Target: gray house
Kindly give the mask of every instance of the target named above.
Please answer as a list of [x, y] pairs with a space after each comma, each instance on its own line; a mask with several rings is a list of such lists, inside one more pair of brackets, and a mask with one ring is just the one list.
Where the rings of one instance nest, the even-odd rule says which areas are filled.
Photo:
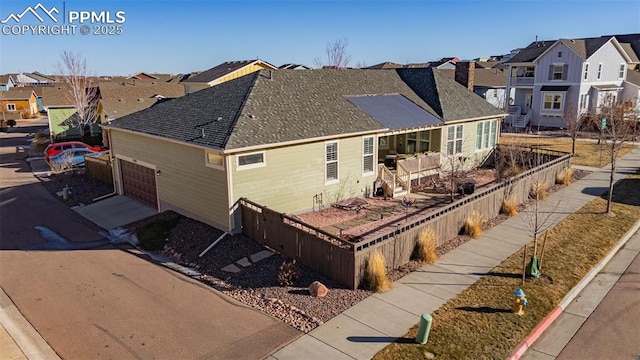
[[629, 34], [578, 39], [562, 39], [550, 41], [536, 41], [523, 49], [506, 63], [508, 67], [507, 93], [515, 93], [509, 101], [509, 117], [504, 121], [509, 125], [518, 128], [523, 128], [528, 126], [561, 128], [566, 126], [562, 116], [567, 108], [574, 108], [579, 113], [595, 112], [606, 96], [611, 95], [622, 101], [624, 95], [632, 99], [637, 97], [637, 93], [625, 88], [633, 85], [627, 81], [628, 72], [633, 71], [640, 65], [640, 34]]

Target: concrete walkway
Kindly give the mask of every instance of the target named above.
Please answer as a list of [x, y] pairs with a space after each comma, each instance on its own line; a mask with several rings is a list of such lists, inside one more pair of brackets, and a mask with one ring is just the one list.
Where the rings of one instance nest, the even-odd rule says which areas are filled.
[[[532, 240], [526, 224], [526, 214], [520, 214], [486, 231], [481, 238], [470, 241], [444, 255], [434, 265], [427, 265], [397, 281], [389, 292], [382, 294], [374, 294], [270, 356], [269, 360], [290, 360], [302, 358], [311, 360], [340, 359], [370, 359], [378, 352], [404, 334], [418, 322], [421, 314], [432, 313]], [[608, 189], [609, 175], [606, 168], [596, 170], [581, 180], [549, 196], [541, 205], [539, 211], [542, 217], [549, 216], [550, 227], [556, 224]], [[618, 161], [616, 181], [637, 170], [640, 165], [640, 149], [636, 149]]]
[[74, 208], [76, 212], [106, 230], [110, 230], [157, 214], [157, 210], [150, 207], [138, 201], [123, 195], [117, 195], [104, 200], [101, 200], [91, 204]]

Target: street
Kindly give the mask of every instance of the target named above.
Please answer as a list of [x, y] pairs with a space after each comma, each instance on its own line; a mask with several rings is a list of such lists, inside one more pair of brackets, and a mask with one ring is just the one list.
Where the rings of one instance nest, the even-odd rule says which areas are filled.
[[637, 359], [640, 354], [640, 331], [637, 323], [640, 318], [640, 255], [637, 255], [633, 261], [613, 287], [559, 355], [557, 359], [561, 360], [584, 359]]
[[23, 315], [62, 358], [71, 359], [261, 359], [300, 335], [295, 329], [256, 310], [247, 307], [190, 278], [151, 262], [130, 252], [109, 246], [88, 250], [60, 251], [25, 251], [19, 250], [45, 243], [36, 226], [47, 227], [73, 243], [104, 240], [98, 233], [100, 229], [51, 196], [32, 174], [21, 153], [16, 154], [16, 145], [23, 145], [31, 129], [24, 127], [0, 135], [0, 285]]

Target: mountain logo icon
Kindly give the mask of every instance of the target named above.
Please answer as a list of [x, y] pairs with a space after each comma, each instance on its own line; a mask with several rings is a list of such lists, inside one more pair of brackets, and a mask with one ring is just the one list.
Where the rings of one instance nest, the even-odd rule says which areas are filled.
[[[23, 17], [30, 13], [35, 17], [42, 23], [46, 22], [45, 21], [46, 17], [50, 18], [52, 21], [57, 23], [58, 21], [54, 14], [59, 14], [59, 10], [55, 7], [53, 7], [49, 10], [44, 6], [40, 3], [32, 7], [31, 6], [27, 7], [24, 11], [18, 14], [12, 13], [8, 15], [5, 19], [0, 22], [4, 24], [12, 20], [16, 23], [20, 23]], [[39, 15], [39, 11], [41, 12]]]

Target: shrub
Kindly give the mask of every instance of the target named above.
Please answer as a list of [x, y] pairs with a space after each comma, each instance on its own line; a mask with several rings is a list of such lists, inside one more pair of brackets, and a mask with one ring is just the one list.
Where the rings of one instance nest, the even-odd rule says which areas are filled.
[[419, 261], [424, 262], [429, 264], [433, 264], [437, 260], [436, 247], [438, 237], [435, 231], [431, 228], [426, 228], [420, 232], [418, 240], [416, 244], [416, 257]]
[[282, 286], [290, 286], [294, 284], [298, 279], [300, 274], [297, 264], [294, 258], [289, 260], [285, 260], [281, 265], [279, 271], [277, 275], [277, 279], [278, 283]]
[[513, 194], [509, 196], [505, 196], [503, 199], [501, 210], [502, 213], [510, 217], [514, 216], [518, 214], [517, 207], [518, 203], [517, 202], [517, 197]]
[[17, 125], [15, 124], [17, 124], [15, 120], [11, 119], [10, 119], [6, 121], [6, 125], [10, 127], [13, 127]]
[[159, 251], [163, 249], [168, 235], [173, 228], [179, 223], [179, 219], [172, 219], [170, 220], [159, 220], [142, 226], [136, 230], [136, 234], [143, 249], [151, 251]]
[[556, 177], [556, 183], [558, 184], [562, 184], [566, 186], [570, 185], [573, 178], [574, 169], [570, 168], [566, 168], [561, 171], [560, 171]]
[[388, 291], [391, 287], [391, 283], [387, 277], [384, 256], [378, 251], [374, 251], [370, 256], [367, 262], [366, 269], [365, 278], [368, 284], [370, 290], [376, 292], [384, 292]]
[[545, 182], [541, 181], [538, 180], [533, 183], [530, 192], [530, 196], [534, 199], [538, 198], [536, 199], [542, 200], [546, 198], [548, 194], [547, 191], [547, 185]]
[[481, 236], [483, 232], [482, 224], [484, 220], [482, 215], [478, 210], [473, 210], [471, 214], [466, 218], [465, 223], [465, 234], [466, 234], [475, 239]]

